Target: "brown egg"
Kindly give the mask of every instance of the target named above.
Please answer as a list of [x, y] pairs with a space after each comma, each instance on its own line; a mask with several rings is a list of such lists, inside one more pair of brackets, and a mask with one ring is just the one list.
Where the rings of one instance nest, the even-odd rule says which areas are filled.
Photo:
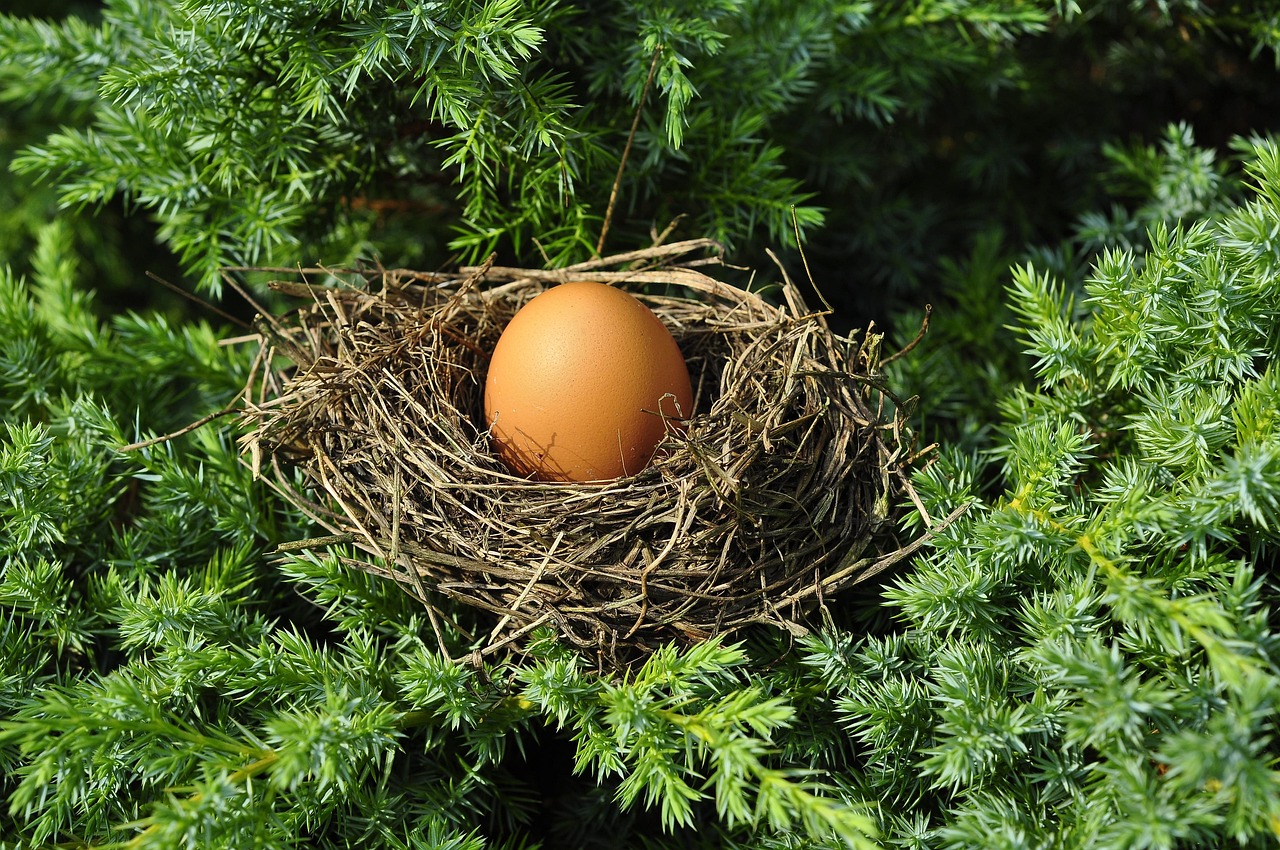
[[637, 299], [618, 288], [595, 282], [568, 282], [541, 293], [519, 310], [502, 334], [491, 357], [485, 391], [485, 416], [496, 452], [515, 474], [553, 481], [607, 480], [633, 474], [646, 467], [668, 428], [679, 429], [678, 419], [692, 415], [692, 392], [688, 369], [676, 342], [661, 321]]

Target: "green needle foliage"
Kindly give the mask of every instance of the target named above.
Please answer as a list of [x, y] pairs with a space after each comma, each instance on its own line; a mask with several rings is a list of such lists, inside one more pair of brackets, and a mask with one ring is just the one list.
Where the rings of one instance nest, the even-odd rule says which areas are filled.
[[[879, 780], [886, 793], [904, 795], [923, 784], [947, 802], [947, 816], [932, 819], [940, 839], [954, 846], [1174, 847], [1272, 844], [1280, 827], [1280, 776], [1273, 771], [1277, 669], [1269, 606], [1280, 516], [1280, 390], [1276, 367], [1280, 310], [1276, 289], [1280, 147], [1260, 141], [1248, 166], [1253, 196], [1215, 218], [1155, 229], [1141, 258], [1122, 250], [1105, 251], [1089, 273], [1081, 305], [1063, 284], [1027, 265], [1014, 271], [1010, 298], [1037, 380], [1005, 397], [1003, 431], [994, 451], [979, 456], [948, 453], [921, 480], [932, 512], [969, 500], [971, 511], [938, 541], [933, 555], [886, 593], [908, 631], [892, 646], [900, 676], [915, 685], [904, 720], [929, 719], [910, 774], [890, 770]], [[850, 682], [840, 712], [860, 734], [885, 735], [881, 687], [863, 678]], [[985, 465], [999, 465], [995, 498], [977, 498]], [[866, 665], [856, 647], [843, 657], [852, 674]]]
[[[1275, 574], [1280, 507], [1280, 150], [1263, 122], [1279, 32], [1272, 3], [936, 1], [914, 3], [645, 2], [105, 2], [98, 17], [52, 21], [0, 14], [0, 148], [22, 173], [0, 190], [0, 844], [33, 848], [512, 848], [1081, 848], [1273, 847], [1280, 836], [1280, 707]], [[806, 637], [764, 632], [658, 652], [640, 669], [605, 676], [547, 632], [507, 657], [474, 655], [494, 624], [439, 599], [432, 610], [358, 566], [368, 557], [345, 545], [299, 547], [314, 532], [240, 457], [241, 425], [217, 412], [235, 407], [255, 364], [239, 329], [109, 303], [135, 297], [155, 252], [99, 230], [140, 211], [197, 282], [214, 291], [222, 263], [340, 261], [375, 250], [394, 262], [499, 252], [526, 260], [582, 258], [594, 252], [636, 114], [608, 245], [639, 245], [670, 222], [738, 244], [747, 255], [791, 237], [794, 218], [827, 269], [861, 258], [836, 289], [888, 289], [932, 276], [943, 284], [929, 336], [894, 366], [893, 381], [921, 397], [922, 432], [945, 443], [915, 483], [930, 518], [967, 511], [885, 582], [831, 601]], [[1201, 95], [1222, 106], [1167, 126], [1156, 92]], [[903, 533], [924, 530], [912, 506]]]
[[60, 22], [0, 14], [0, 100], [28, 109], [60, 107], [57, 124], [27, 138], [12, 167], [55, 191], [69, 209], [111, 204], [147, 214], [191, 278], [208, 292], [218, 292], [222, 265], [340, 263], [375, 252], [388, 263], [435, 267], [450, 250], [466, 261], [497, 251], [506, 262], [587, 260], [599, 247], [640, 248], [675, 220], [683, 235], [714, 237], [764, 263], [763, 246], [788, 247], [800, 230], [833, 300], [847, 310], [882, 312], [936, 281], [982, 232], [1007, 232], [1015, 244], [1041, 240], [1099, 202], [1102, 148], [1128, 132], [1149, 136], [1184, 113], [1159, 106], [1195, 102], [1216, 139], [1248, 131], [1280, 107], [1271, 60], [1280, 37], [1268, 0], [1235, 3], [1029, 0], [930, 0], [921, 3], [638, 0], [487, 2], [106, 0], [96, 20], [72, 17]]
[[[120, 444], [236, 396], [248, 355], [197, 325], [180, 334], [152, 315], [97, 321], [63, 278], [3, 279], [5, 394], [11, 407], [0, 463], [5, 524], [0, 745], [8, 804], [0, 835], [25, 847], [688, 847], [1165, 848], [1273, 845], [1280, 830], [1280, 776], [1274, 768], [1279, 683], [1272, 575], [1280, 526], [1280, 298], [1280, 145], [1259, 139], [1245, 165], [1250, 188], [1237, 203], [1220, 198], [1211, 217], [1153, 229], [1142, 253], [1111, 247], [1098, 256], [1081, 289], [1029, 265], [1013, 270], [1006, 297], [1034, 377], [1004, 395], [996, 434], [981, 451], [947, 447], [916, 482], [932, 517], [964, 503], [968, 511], [878, 594], [879, 621], [833, 609], [831, 625], [797, 641], [771, 633], [662, 651], [629, 675], [602, 676], [547, 633], [520, 655], [480, 665], [467, 658], [482, 622], [444, 605], [435, 624], [404, 592], [352, 567], [352, 550], [268, 552], [307, 531], [300, 518], [282, 512], [234, 455], [233, 429], [214, 427], [121, 455]], [[126, 357], [156, 385], [146, 399], [118, 374]], [[75, 275], [59, 258], [68, 239], [50, 234], [41, 267]]]

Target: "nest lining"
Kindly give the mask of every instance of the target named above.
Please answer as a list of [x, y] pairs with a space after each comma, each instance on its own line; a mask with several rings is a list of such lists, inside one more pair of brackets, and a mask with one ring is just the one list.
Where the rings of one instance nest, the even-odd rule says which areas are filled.
[[[276, 287], [309, 298], [295, 313], [262, 323], [264, 347], [293, 365], [263, 374], [264, 396], [246, 411], [254, 426], [246, 443], [258, 466], [267, 460], [277, 485], [326, 529], [377, 557], [357, 565], [397, 581], [430, 608], [437, 593], [492, 615], [482, 654], [518, 642], [540, 626], [548, 626], [610, 667], [646, 655], [664, 642], [698, 640], [764, 622], [802, 633], [806, 616], [829, 595], [875, 574], [918, 548], [919, 541], [901, 547], [893, 536], [891, 506], [903, 497], [909, 451], [900, 410], [877, 380], [880, 335], [868, 331], [859, 342], [832, 333], [822, 313], [810, 311], [785, 275], [779, 304], [717, 280], [681, 258], [708, 245], [699, 239], [553, 271], [483, 267], [446, 275], [380, 270], [332, 274], [329, 286], [279, 280]], [[695, 412], [681, 433], [668, 433], [651, 464], [635, 476], [604, 483], [546, 483], [512, 475], [490, 449], [481, 411], [487, 354], [516, 310], [551, 284], [584, 278], [622, 286], [648, 305], [670, 329], [685, 356], [693, 382]], [[677, 294], [652, 294], [659, 285]]]

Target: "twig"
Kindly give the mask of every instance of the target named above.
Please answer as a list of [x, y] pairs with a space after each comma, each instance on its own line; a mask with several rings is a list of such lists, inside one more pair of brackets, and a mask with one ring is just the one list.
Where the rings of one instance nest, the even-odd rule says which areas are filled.
[[217, 343], [220, 347], [227, 347], [249, 342], [262, 342], [262, 335], [258, 333], [252, 333], [234, 337], [230, 337], [219, 339]]
[[564, 532], [560, 531], [551, 545], [536, 572], [529, 580], [513, 602], [508, 605], [510, 613], [504, 615], [492, 631], [488, 639], [489, 644], [493, 642], [503, 631], [524, 602], [533, 588], [543, 577], [557, 548], [563, 540]]
[[326, 547], [339, 544], [350, 543], [356, 539], [354, 534], [346, 533], [282, 542], [276, 548], [272, 554], [283, 554], [296, 551]]
[[812, 289], [818, 296], [827, 312], [834, 313], [834, 309], [818, 286], [811, 272], [804, 249], [795, 206], [793, 203], [790, 209], [797, 247], [806, 275]]
[[499, 641], [491, 643], [474, 653], [473, 657], [478, 655], [482, 658], [487, 655], [491, 655], [503, 647], [517, 640], [552, 619], [552, 614], [544, 614], [544, 615], [512, 632]]
[[275, 316], [262, 307], [234, 277], [229, 272], [227, 268], [220, 269], [220, 277], [230, 286], [264, 319], [274, 328], [278, 331], [283, 332], [281, 326]]
[[881, 361], [880, 366], [885, 366], [897, 359], [907, 354], [917, 346], [923, 338], [928, 330], [930, 317], [932, 310], [932, 304], [926, 304], [924, 308], [925, 314], [922, 320], [920, 328], [915, 338], [901, 350], [886, 358]]
[[[562, 267], [561, 271], [570, 272], [587, 271], [641, 261], [655, 260], [664, 265], [672, 265], [676, 256], [704, 249], [708, 249], [720, 252], [724, 248], [720, 243], [708, 238], [697, 238], [668, 244], [656, 244], [651, 247], [598, 258], [567, 266]], [[688, 265], [689, 261], [679, 264]]]
[[239, 411], [234, 400], [232, 404], [216, 412], [207, 415], [196, 421], [191, 423], [176, 431], [160, 436], [127, 445], [117, 449], [122, 453], [138, 450], [182, 436], [201, 427], [209, 422], [221, 417]]
[[145, 271], [146, 276], [161, 284], [177, 294], [208, 310], [240, 327], [251, 329], [250, 325], [244, 321], [226, 312], [201, 298], [162, 278], [158, 275], [150, 271]]
[[642, 115], [647, 96], [656, 72], [656, 69], [663, 47], [655, 48], [646, 80], [641, 92], [640, 97], [611, 191], [602, 228], [596, 248], [596, 254], [602, 254], [607, 235], [609, 230], [624, 170]]
[[[973, 503], [965, 503], [956, 508], [936, 525], [930, 528], [923, 534], [903, 547], [893, 551], [874, 561], [870, 558], [861, 559], [823, 578], [819, 585], [835, 590], [864, 581], [917, 553], [968, 511]], [[780, 605], [793, 604], [811, 593], [811, 588], [777, 600]]]
[[242, 410], [237, 406], [240, 399], [249, 399], [251, 392], [253, 379], [259, 368], [263, 363], [268, 347], [264, 345], [260, 347], [249, 369], [249, 376], [245, 385], [225, 407], [183, 427], [177, 431], [161, 436], [127, 445], [119, 449], [120, 452], [128, 452], [144, 448], [179, 437], [194, 430], [218, 418]]

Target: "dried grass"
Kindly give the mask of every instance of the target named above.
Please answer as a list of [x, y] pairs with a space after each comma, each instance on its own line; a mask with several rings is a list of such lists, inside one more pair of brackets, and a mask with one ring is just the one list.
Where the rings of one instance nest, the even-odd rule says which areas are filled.
[[[608, 668], [633, 662], [666, 641], [694, 641], [764, 622], [799, 632], [828, 596], [874, 575], [917, 549], [919, 540], [904, 545], [896, 538], [893, 508], [912, 495], [906, 473], [911, 448], [901, 409], [878, 379], [880, 335], [869, 330], [858, 342], [832, 333], [823, 313], [808, 310], [794, 284], [784, 279], [777, 304], [706, 275], [708, 242], [695, 240], [552, 271], [483, 267], [445, 274], [374, 270], [327, 274], [327, 285], [277, 280], [277, 288], [307, 298], [302, 308], [263, 326], [264, 364], [286, 357], [293, 365], [262, 374], [264, 393], [246, 412], [255, 425], [245, 447], [289, 498], [339, 539], [351, 540], [377, 560], [357, 564], [396, 581], [434, 610], [435, 593], [488, 613], [489, 635], [479, 641], [482, 655], [517, 645], [539, 626], [550, 626]], [[486, 359], [506, 323], [521, 305], [556, 281], [590, 279], [626, 287], [664, 319], [686, 356], [694, 384], [696, 412], [682, 435], [669, 435], [653, 464], [635, 476], [602, 484], [541, 483], [512, 476], [490, 450], [481, 415]]]

